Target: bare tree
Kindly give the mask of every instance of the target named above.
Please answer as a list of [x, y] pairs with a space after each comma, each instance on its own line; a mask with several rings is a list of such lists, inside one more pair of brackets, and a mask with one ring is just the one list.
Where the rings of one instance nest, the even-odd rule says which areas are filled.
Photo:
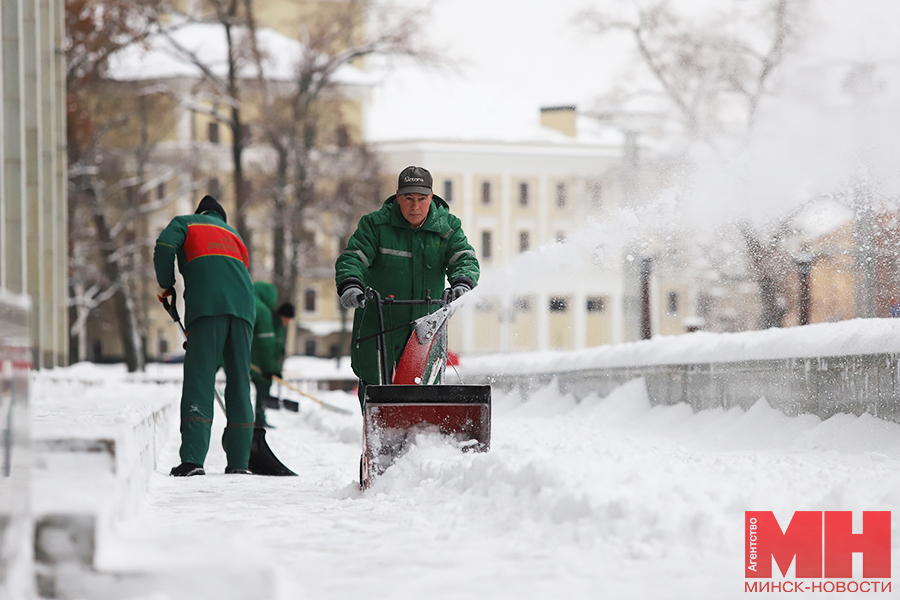
[[[135, 221], [147, 208], [124, 204], [110, 195], [107, 180], [102, 172], [103, 152], [99, 141], [112, 130], [125, 125], [125, 120], [117, 117], [104, 121], [98, 118], [95, 107], [111, 55], [145, 39], [151, 34], [150, 19], [155, 5], [155, 1], [133, 2], [114, 0], [100, 4], [84, 0], [67, 0], [65, 7], [66, 28], [67, 138], [69, 165], [69, 197], [70, 305], [72, 309], [72, 342], [71, 357], [84, 360], [84, 328], [90, 311], [111, 300], [129, 371], [143, 370], [145, 360], [132, 283], [138, 274], [135, 270], [134, 246], [120, 243], [125, 237], [136, 243]], [[139, 164], [146, 160], [146, 143], [135, 158]], [[119, 191], [125, 190], [126, 184], [119, 180]], [[105, 175], [109, 175], [109, 161]]]
[[670, 0], [653, 0], [646, 2], [631, 0], [626, 17], [609, 11], [590, 10], [581, 14], [579, 19], [588, 30], [603, 35], [616, 31], [626, 31], [634, 45], [639, 63], [654, 85], [648, 87], [645, 81], [635, 80], [605, 99], [606, 110], [617, 110], [639, 96], [649, 96], [660, 101], [671, 110], [670, 114], [682, 124], [684, 131], [691, 140], [709, 140], [723, 129], [735, 109], [742, 110], [744, 127], [748, 130], [754, 126], [762, 97], [771, 91], [773, 76], [789, 51], [795, 47], [808, 0], [767, 0], [757, 3], [748, 3], [735, 0], [719, 4], [717, 11], [704, 23], [674, 11]]
[[[202, 10], [187, 12], [182, 10], [174, 3], [161, 4], [157, 22], [159, 35], [164, 36], [181, 58], [196, 67], [218, 101], [225, 105], [225, 112], [214, 109], [204, 109], [215, 120], [226, 124], [231, 132], [232, 183], [235, 202], [234, 226], [248, 247], [252, 244], [250, 231], [246, 222], [248, 199], [245, 177], [244, 152], [249, 141], [247, 137], [247, 122], [242, 111], [243, 85], [241, 71], [251, 61], [246, 46], [246, 30], [243, 12], [244, 0], [203, 0]], [[180, 28], [189, 23], [203, 23], [221, 26], [225, 41], [225, 57], [216, 57], [215, 62], [224, 60], [226, 65], [224, 74], [218, 73], [211, 61], [204, 59], [194, 48], [190, 48], [172, 34]]]
[[[637, 102], [647, 102], [669, 122], [680, 124], [680, 135], [690, 144], [700, 142], [716, 145], [723, 135], [748, 135], [755, 127], [762, 98], [773, 92], [775, 75], [789, 53], [798, 45], [807, 12], [808, 0], [765, 0], [753, 3], [731, 0], [717, 4], [704, 20], [677, 12], [670, 0], [630, 0], [626, 16], [606, 10], [592, 10], [581, 14], [581, 20], [589, 30], [604, 36], [613, 32], [624, 32], [635, 48], [640, 73], [601, 101], [598, 115], [604, 117], [628, 111]], [[785, 251], [780, 246], [785, 232], [780, 228], [758, 231], [746, 222], [739, 224], [751, 271], [758, 284], [762, 309], [761, 326], [781, 326], [787, 312]]]
[[745, 220], [738, 224], [746, 246], [750, 269], [756, 280], [759, 290], [759, 296], [762, 307], [759, 320], [759, 328], [783, 327], [785, 317], [789, 311], [786, 275], [793, 267], [793, 259], [783, 248], [782, 241], [790, 232], [784, 221], [771, 232], [764, 230], [758, 231]]
[[[370, 191], [377, 176], [374, 158], [356, 132], [351, 131], [336, 108], [340, 94], [340, 71], [371, 56], [403, 56], [428, 64], [440, 64], [439, 56], [424, 44], [420, 34], [425, 13], [421, 11], [399, 11], [375, 1], [365, 0], [335, 4], [327, 14], [303, 23], [299, 33], [302, 44], [296, 67], [296, 76], [289, 93], [280, 101], [275, 97], [262, 69], [264, 53], [257, 40], [252, 0], [245, 0], [245, 12], [251, 32], [251, 46], [265, 100], [265, 136], [277, 157], [277, 166], [271, 189], [273, 204], [273, 278], [281, 298], [294, 299], [303, 256], [309, 251], [311, 224], [322, 220], [309, 218], [312, 209], [326, 196], [330, 223], [344, 222], [348, 213], [358, 216], [360, 204], [371, 208], [374, 195]], [[334, 194], [321, 190], [324, 180], [331, 183]]]

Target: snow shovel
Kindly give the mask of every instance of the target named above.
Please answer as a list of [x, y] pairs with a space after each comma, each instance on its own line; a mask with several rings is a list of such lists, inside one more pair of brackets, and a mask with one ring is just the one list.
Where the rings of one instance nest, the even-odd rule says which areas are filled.
[[[278, 376], [273, 375], [272, 380], [305, 397], [319, 404], [325, 409], [342, 414], [353, 415], [351, 411], [335, 406], [328, 404], [296, 387]], [[298, 410], [288, 404], [288, 403], [293, 401], [283, 400], [285, 407], [297, 413]], [[255, 365], [251, 365], [251, 370], [252, 370], [258, 373], [262, 373], [261, 369]]]
[[[294, 472], [289, 469], [276, 457], [265, 441], [265, 430], [261, 428], [254, 428], [248, 465], [249, 470], [255, 475], [284, 476], [297, 476]], [[170, 302], [168, 298], [161, 298], [164, 309], [178, 325], [183, 337], [186, 343], [187, 336], [176, 307], [174, 301]], [[215, 398], [222, 412], [227, 415], [224, 402], [217, 389], [214, 388]], [[224, 434], [223, 436], [223, 448], [224, 446]]]
[[[432, 300], [428, 292], [424, 301], [399, 301], [389, 297], [382, 300], [377, 291], [369, 289], [366, 296], [375, 299], [379, 312], [380, 335], [377, 341], [381, 369], [379, 375], [382, 384], [367, 386], [365, 399], [363, 449], [360, 465], [360, 486], [364, 489], [370, 485], [373, 478], [381, 474], [404, 452], [410, 438], [417, 432], [435, 431], [456, 441], [463, 450], [486, 451], [490, 448], [491, 391], [490, 385], [445, 385], [443, 381], [447, 358], [447, 322], [453, 311], [446, 292], [441, 300]], [[382, 305], [399, 304], [439, 305], [438, 310], [415, 321], [413, 330], [391, 381], [387, 349], [383, 339], [385, 331]]]
[[265, 437], [265, 428], [254, 428], [254, 432], [251, 444], [251, 449], [248, 467], [253, 474], [271, 476], [296, 476], [297, 474], [285, 466], [274, 454], [266, 442]]

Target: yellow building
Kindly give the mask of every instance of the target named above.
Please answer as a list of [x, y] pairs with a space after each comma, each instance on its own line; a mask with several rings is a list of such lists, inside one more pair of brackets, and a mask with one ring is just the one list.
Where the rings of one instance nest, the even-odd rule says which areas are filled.
[[[108, 123], [118, 123], [104, 139], [109, 164], [116, 166], [120, 180], [133, 179], [136, 204], [147, 209], [134, 235], [146, 239], [141, 252], [134, 257], [135, 280], [133, 284], [140, 330], [145, 332], [144, 346], [149, 359], [168, 359], [181, 353], [180, 334], [158, 305], [152, 266], [152, 241], [175, 214], [192, 214], [200, 198], [207, 193], [217, 198], [229, 213], [229, 223], [235, 224], [236, 205], [233, 190], [233, 154], [229, 99], [216, 84], [227, 79], [224, 63], [227, 49], [223, 26], [213, 23], [188, 23], [173, 29], [172, 40], [159, 36], [118, 53], [111, 59], [108, 80], [93, 102], [93, 111]], [[269, 28], [259, 27], [255, 34], [262, 51], [262, 81], [256, 63], [246, 62], [238, 73], [244, 141], [243, 161], [248, 242], [253, 280], [270, 280], [273, 263], [272, 246], [274, 219], [272, 194], [274, 174], [278, 168], [278, 155], [270, 141], [272, 118], [289, 118], [296, 82], [296, 65], [303, 49], [298, 41]], [[311, 109], [318, 115], [316, 131], [303, 133], [313, 137], [321, 155], [360, 141], [361, 100], [369, 85], [369, 76], [350, 65], [343, 65], [333, 76], [334, 84]], [[115, 325], [102, 310], [90, 322], [82, 346], [85, 358], [98, 361], [121, 360], [123, 351]], [[317, 3], [257, 2], [262, 14], [276, 5], [305, 6]], [[312, 175], [318, 194], [331, 185], [319, 172]], [[180, 51], [190, 49], [212, 73], [206, 73]], [[232, 34], [236, 40], [246, 39], [248, 30], [234, 26]], [[304, 287], [294, 305], [311, 306]], [[303, 263], [304, 275], [314, 272], [316, 266]]]
[[[462, 353], [477, 353], [569, 349], [624, 341], [629, 338], [625, 323], [623, 269], [617, 260], [596, 264], [584, 243], [568, 245], [572, 237], [590, 222], [608, 220], [623, 203], [622, 176], [622, 133], [596, 127], [577, 117], [574, 107], [555, 107], [542, 110], [540, 122], [536, 113], [531, 126], [518, 128], [509, 136], [497, 135], [497, 139], [465, 139], [465, 134], [404, 139], [400, 136], [376, 143], [387, 172], [395, 174], [410, 164], [427, 167], [434, 176], [434, 192], [449, 202], [452, 212], [458, 216], [481, 264], [481, 281], [474, 306], [458, 312], [451, 322], [450, 349]], [[527, 277], [528, 265], [540, 261], [544, 251], [555, 251], [578, 263], [579, 274], [542, 264], [540, 277]], [[393, 193], [396, 183], [396, 174], [386, 184], [385, 194]]]

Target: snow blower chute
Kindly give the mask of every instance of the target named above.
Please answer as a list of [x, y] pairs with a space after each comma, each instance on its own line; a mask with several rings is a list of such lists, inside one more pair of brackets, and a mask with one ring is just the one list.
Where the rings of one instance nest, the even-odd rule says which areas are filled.
[[[377, 291], [370, 288], [366, 290], [366, 298], [373, 299], [378, 311], [379, 333], [360, 339], [356, 343], [375, 337], [379, 361], [379, 385], [367, 385], [365, 396], [363, 448], [360, 466], [360, 487], [367, 488], [373, 477], [382, 474], [406, 448], [407, 441], [417, 433], [433, 431], [455, 439], [463, 450], [488, 451], [490, 444], [491, 390], [490, 385], [443, 384], [447, 361], [447, 322], [453, 311], [447, 291], [441, 299], [431, 299], [428, 291], [424, 300], [398, 300], [390, 296], [382, 298]], [[401, 327], [386, 330], [384, 320], [384, 306], [397, 305], [425, 305], [429, 312], [434, 305], [438, 310]], [[392, 377], [385, 336], [388, 331], [410, 326], [414, 327]]]

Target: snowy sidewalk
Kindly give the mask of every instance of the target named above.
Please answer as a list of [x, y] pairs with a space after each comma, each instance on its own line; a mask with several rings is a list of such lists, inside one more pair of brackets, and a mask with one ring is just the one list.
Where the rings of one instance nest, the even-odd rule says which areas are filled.
[[[749, 411], [717, 409], [695, 413], [686, 405], [651, 407], [640, 379], [602, 398], [593, 394], [578, 404], [552, 387], [532, 391], [527, 403], [518, 395], [495, 391], [492, 450], [484, 454], [463, 454], [440, 440], [424, 437], [368, 490], [360, 493], [357, 482], [361, 419], [322, 411], [301, 398], [301, 413], [269, 412], [276, 429], [266, 435], [274, 452], [300, 477], [274, 478], [223, 475], [225, 457], [216, 441], [223, 425], [217, 415], [206, 476], [179, 480], [165, 475], [177, 459], [177, 435], [171, 436], [151, 477], [145, 501], [134, 516], [116, 523], [106, 544], [99, 544], [96, 565], [99, 572], [125, 572], [139, 564], [147, 571], [165, 571], [178, 562], [193, 596], [162, 592], [156, 597], [206, 599], [240, 596], [242, 582], [258, 588], [248, 598], [348, 600], [369, 597], [403, 600], [568, 598], [699, 599], [743, 598], [743, 511], [772, 510], [780, 519], [799, 510], [893, 510], [900, 497], [900, 426], [868, 416], [839, 415], [825, 421], [812, 416], [787, 417], [760, 401]], [[320, 399], [352, 409], [357, 401], [352, 394], [322, 392]], [[894, 524], [893, 568], [900, 568], [897, 528]], [[231, 596], [220, 596], [224, 579]], [[832, 596], [807, 592], [805, 598]]]
[[[34, 462], [32, 473], [32, 510], [35, 520], [35, 548], [39, 593], [50, 597], [101, 600], [132, 598], [155, 590], [167, 598], [197, 598], [214, 589], [216, 598], [241, 600], [260, 593], [271, 595], [271, 567], [249, 561], [243, 545], [222, 538], [220, 557], [198, 556], [183, 532], [148, 529], [136, 537], [123, 536], [118, 529], [140, 512], [146, 500], [148, 483], [159, 464], [161, 450], [178, 438], [178, 399], [180, 395], [180, 365], [152, 367], [146, 374], [127, 375], [121, 365], [105, 366], [82, 364], [70, 368], [43, 372], [33, 378], [31, 415]], [[193, 537], [215, 540], [216, 532], [203, 532]]]

